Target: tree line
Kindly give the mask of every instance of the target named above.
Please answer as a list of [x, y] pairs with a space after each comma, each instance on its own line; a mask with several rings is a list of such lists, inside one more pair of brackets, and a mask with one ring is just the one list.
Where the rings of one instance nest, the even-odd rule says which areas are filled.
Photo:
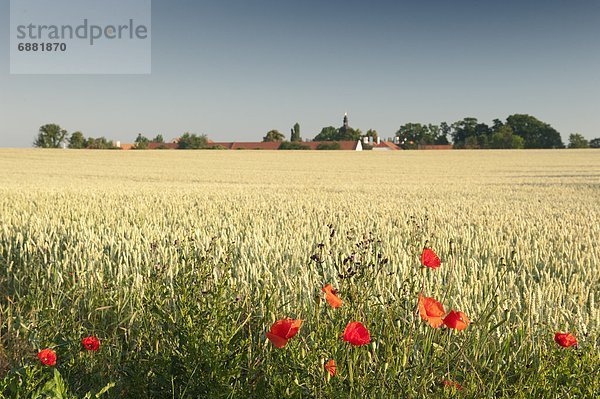
[[60, 148], [65, 144], [68, 148], [77, 149], [117, 149], [113, 142], [103, 137], [95, 138], [91, 137], [87, 138], [79, 131], [69, 134], [67, 131], [56, 124], [47, 124], [40, 127], [38, 134], [34, 142], [34, 147], [47, 148]]
[[[70, 134], [67, 131], [56, 124], [47, 124], [40, 127], [38, 134], [34, 142], [34, 147], [45, 148], [61, 148], [64, 146], [71, 149], [120, 149], [114, 142], [103, 137], [96, 138], [92, 137], [85, 137], [82, 132], [77, 131]], [[199, 149], [208, 147], [208, 139], [206, 135], [200, 135], [189, 133], [184, 133], [177, 141], [178, 149]], [[152, 142], [158, 144], [155, 148], [161, 148], [165, 143], [163, 136], [159, 134], [150, 140], [140, 133], [135, 140], [133, 149], [147, 149]]]
[[[443, 122], [437, 124], [405, 123], [395, 133], [396, 143], [404, 149], [416, 149], [423, 145], [447, 145], [451, 143], [455, 149], [534, 149], [557, 148], [600, 148], [600, 137], [589, 141], [577, 133], [570, 134], [567, 147], [563, 142], [560, 133], [549, 124], [527, 114], [515, 114], [507, 117], [505, 121], [494, 119], [491, 125], [478, 121], [477, 118], [468, 117], [450, 124]], [[86, 137], [79, 131], [69, 134], [57, 124], [48, 124], [40, 127], [34, 146], [44, 148], [59, 148], [65, 145], [69, 148], [78, 149], [115, 149], [114, 143], [103, 137], [96, 138]], [[331, 126], [324, 127], [312, 140], [332, 143], [323, 145], [324, 149], [335, 149], [335, 141], [357, 141], [370, 136], [376, 141], [379, 133], [371, 128], [364, 133], [359, 129], [352, 128], [346, 125], [339, 128]], [[280, 149], [309, 149], [302, 141], [299, 122], [291, 128], [289, 141], [277, 130], [270, 130], [263, 138], [263, 142], [281, 142]], [[184, 133], [177, 141], [177, 149], [195, 149], [212, 148], [206, 135]], [[155, 143], [154, 148], [166, 148], [163, 136], [159, 134], [151, 139], [138, 133], [133, 149], [147, 149], [151, 143]]]
[[[443, 122], [438, 125], [430, 124], [408, 123], [400, 127], [396, 134], [402, 147], [406, 149], [418, 148], [419, 145], [432, 145], [449, 144], [448, 138], [452, 139], [453, 148], [460, 149], [535, 149], [565, 148], [560, 133], [549, 124], [541, 121], [532, 116], [524, 114], [516, 114], [508, 116], [505, 122], [498, 119], [494, 119], [491, 126], [483, 123], [472, 117], [468, 117], [451, 124]], [[589, 141], [578, 133], [574, 133], [569, 136], [568, 148], [600, 148], [600, 137]]]

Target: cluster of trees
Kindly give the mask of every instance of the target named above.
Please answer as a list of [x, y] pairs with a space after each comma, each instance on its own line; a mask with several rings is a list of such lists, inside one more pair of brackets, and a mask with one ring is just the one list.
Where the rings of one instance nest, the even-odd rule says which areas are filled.
[[68, 148], [79, 149], [114, 149], [116, 148], [111, 140], [109, 140], [104, 137], [95, 138], [91, 137], [86, 138], [81, 132], [77, 131], [70, 135], [67, 131], [56, 124], [47, 124], [40, 127], [38, 134], [34, 142], [34, 147], [47, 148], [61, 148], [66, 144]]
[[455, 148], [564, 148], [560, 133], [548, 124], [532, 116], [524, 114], [516, 114], [508, 117], [505, 123], [496, 118], [491, 126], [478, 122], [476, 118], [466, 118], [452, 125], [452, 137]]
[[109, 140], [104, 137], [94, 138], [93, 137], [85, 138], [83, 136], [80, 132], [76, 132], [70, 137], [68, 147], [74, 149], [118, 149], [120, 148], [115, 146], [112, 140]]
[[310, 147], [302, 143], [299, 123], [295, 123], [291, 129], [290, 140], [288, 141], [285, 140], [285, 136], [277, 130], [270, 130], [263, 138], [263, 142], [279, 142], [281, 143], [278, 149], [285, 150], [310, 150]]
[[198, 135], [186, 132], [179, 138], [178, 143], [178, 149], [202, 149], [209, 148], [208, 143], [208, 139], [206, 135], [202, 134], [203, 135]]
[[[66, 145], [70, 149], [120, 149], [115, 146], [113, 141], [109, 140], [104, 137], [95, 138], [91, 137], [86, 138], [81, 132], [77, 131], [71, 134], [56, 124], [48, 124], [40, 127], [38, 134], [34, 142], [34, 147], [47, 148], [61, 148]], [[183, 149], [194, 149], [209, 148], [208, 143], [208, 139], [206, 135], [199, 135], [188, 133], [184, 133], [178, 141], [178, 148]], [[147, 149], [150, 143], [165, 144], [163, 136], [159, 134], [151, 140], [141, 134], [138, 134], [135, 143], [134, 149]], [[157, 148], [161, 148], [160, 144]]]
[[[420, 145], [445, 145], [450, 144], [450, 138], [455, 148], [482, 149], [494, 148], [501, 149], [536, 148], [564, 148], [560, 133], [548, 124], [541, 121], [532, 116], [523, 114], [516, 114], [508, 117], [505, 123], [495, 118], [492, 127], [473, 118], [465, 118], [451, 124], [443, 122], [438, 125], [434, 124], [408, 123], [401, 126], [396, 133], [400, 146], [406, 149], [416, 149]], [[359, 129], [350, 128], [346, 123], [338, 129], [332, 126], [325, 127], [314, 137], [313, 141], [343, 141], [347, 140], [356, 141], [368, 136], [377, 139], [377, 131], [370, 129], [365, 134]], [[272, 131], [265, 138], [272, 136]]]
[[451, 131], [451, 127], [446, 122], [442, 122], [440, 125], [413, 123], [408, 123], [401, 126], [396, 133], [401, 147], [405, 149], [416, 149], [418, 145], [429, 144], [427, 145], [434, 144], [440, 145], [449, 144], [447, 136]]
[[[524, 114], [516, 114], [508, 117], [505, 122], [495, 118], [491, 126], [478, 121], [476, 118], [468, 117], [453, 123], [442, 122], [438, 125], [434, 124], [408, 123], [401, 126], [395, 134], [401, 146], [405, 149], [416, 149], [420, 145], [449, 145], [451, 140], [455, 149], [501, 149], [542, 148], [565, 148], [560, 133], [550, 125], [532, 116]], [[330, 126], [325, 127], [314, 137], [313, 141], [353, 141], [360, 140], [365, 137], [373, 137], [375, 141], [378, 135], [376, 131], [371, 129], [364, 134], [360, 129], [351, 128], [345, 123], [343, 127], [337, 128]], [[569, 137], [569, 148], [585, 148], [599, 146], [600, 139], [595, 139], [588, 142], [580, 134], [574, 134]], [[266, 141], [283, 141], [283, 135], [276, 131], [270, 131], [264, 139]], [[292, 138], [294, 138], [294, 129], [292, 129]]]
[[[177, 149], [200, 149], [209, 148], [208, 143], [208, 139], [206, 135], [198, 135], [186, 132], [177, 140]], [[163, 137], [160, 133], [154, 139], [149, 139], [141, 134], [138, 135], [135, 141], [135, 145], [134, 149], [148, 149], [150, 144], [158, 144], [153, 148], [160, 149], [167, 148]]]
[[443, 122], [439, 125], [423, 125], [416, 123], [409, 123], [400, 127], [396, 134], [404, 148], [415, 148], [419, 145], [427, 144], [449, 144], [448, 135], [452, 140], [454, 148], [479, 149], [509, 149], [532, 148], [564, 148], [560, 133], [548, 124], [543, 122], [532, 116], [523, 114], [516, 114], [508, 117], [505, 123], [498, 119], [494, 120], [492, 126], [480, 122], [475, 118], [469, 117], [450, 124]]
[[360, 129], [356, 129], [349, 127], [344, 126], [339, 128], [336, 128], [332, 126], [327, 126], [329, 127], [324, 127], [318, 135], [314, 137], [313, 141], [355, 141], [359, 140], [363, 137], [363, 133]]
[[[284, 135], [277, 130], [270, 130], [263, 138], [263, 142], [279, 142], [281, 143], [279, 147], [280, 150], [311, 150], [310, 146], [303, 143], [300, 132], [300, 126], [297, 122], [291, 129], [290, 141], [286, 141]], [[322, 143], [317, 146], [316, 150], [339, 150], [341, 145], [333, 140], [321, 140], [324, 141], [333, 141], [330, 143]], [[315, 138], [315, 141], [322, 141]]]
[[[285, 137], [282, 133], [277, 130], [270, 130], [263, 138], [263, 142], [285, 142]], [[290, 141], [288, 141], [292, 143], [303, 142], [300, 134], [300, 127], [299, 123], [295, 123], [291, 130]]]

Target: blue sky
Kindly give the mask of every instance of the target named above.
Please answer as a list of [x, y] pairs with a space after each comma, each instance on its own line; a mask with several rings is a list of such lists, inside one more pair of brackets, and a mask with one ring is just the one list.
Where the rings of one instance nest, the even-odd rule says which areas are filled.
[[287, 134], [294, 123], [299, 121], [303, 138], [312, 138], [326, 125], [340, 126], [344, 112], [348, 112], [351, 126], [364, 130], [374, 128], [384, 137], [392, 136], [399, 126], [408, 122], [453, 122], [469, 115], [487, 123], [514, 113], [529, 113], [559, 129], [565, 141], [570, 133], [579, 132], [588, 138], [600, 137], [597, 118], [600, 113], [600, 2], [596, 1], [420, 1], [278, 1], [224, 0], [218, 1], [154, 0], [152, 12], [152, 75], [9, 75], [9, 0], [0, 0], [0, 147], [29, 147], [42, 123], [57, 123], [71, 132], [79, 129], [87, 136], [101, 136], [130, 143], [139, 132], [151, 137], [159, 133], [169, 140], [186, 131], [205, 134], [216, 141], [234, 140], [259, 141], [270, 128]]

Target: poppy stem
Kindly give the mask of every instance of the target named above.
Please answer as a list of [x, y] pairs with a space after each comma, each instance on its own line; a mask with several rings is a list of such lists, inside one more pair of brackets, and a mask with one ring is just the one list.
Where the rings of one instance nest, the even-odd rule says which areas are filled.
[[450, 378], [450, 344], [450, 338], [452, 333], [452, 329], [448, 328], [447, 330], [448, 332], [447, 336], [446, 351], [446, 356], [447, 370], [447, 374], [449, 380]]
[[[350, 348], [348, 348], [348, 371], [350, 386], [351, 392], [353, 391], [354, 383], [354, 372], [353, 374], [354, 369], [353, 364], [354, 362], [354, 358], [351, 359], [350, 353], [351, 353]], [[355, 354], [353, 353], [351, 354], [353, 355]]]

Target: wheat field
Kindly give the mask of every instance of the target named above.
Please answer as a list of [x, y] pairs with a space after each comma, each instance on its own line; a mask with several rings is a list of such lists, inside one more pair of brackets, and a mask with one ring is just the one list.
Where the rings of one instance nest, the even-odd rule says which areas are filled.
[[[573, 331], [579, 339], [579, 355], [568, 358], [584, 375], [572, 375], [573, 380], [597, 381], [597, 374], [585, 374], [585, 368], [596, 369], [598, 362], [600, 315], [600, 151], [590, 150], [339, 152], [301, 151], [142, 151], [0, 150], [0, 269], [2, 341], [0, 348], [0, 377], [23, 365], [35, 365], [35, 351], [52, 344], [66, 351], [68, 342], [91, 330], [105, 342], [102, 372], [78, 367], [76, 354], [57, 367], [74, 392], [87, 392], [110, 383], [117, 384], [106, 394], [132, 398], [140, 394], [123, 382], [125, 373], [114, 356], [142, 350], [139, 343], [148, 341], [148, 353], [167, 343], [139, 332], [166, 316], [147, 304], [161, 286], [174, 299], [176, 277], [210, 255], [211, 265], [227, 264], [227, 270], [210, 270], [213, 276], [246, 311], [239, 324], [248, 329], [242, 348], [255, 348], [243, 360], [248, 366], [226, 381], [229, 397], [282, 394], [294, 397], [324, 397], [330, 388], [351, 396], [384, 397], [386, 388], [404, 397], [458, 394], [436, 386], [439, 372], [460, 379], [467, 397], [483, 386], [479, 397], [525, 397], [549, 390], [560, 396], [592, 395], [599, 386], [587, 383], [587, 391], [575, 391], [552, 374], [545, 351], [560, 356], [571, 352], [553, 347], [555, 331]], [[363, 306], [344, 311], [371, 324], [375, 338], [365, 359], [335, 348], [338, 358], [354, 359], [363, 371], [359, 389], [349, 367], [340, 362], [337, 380], [330, 383], [308, 365], [310, 342], [320, 342], [315, 359], [330, 355], [319, 340], [324, 312], [319, 300], [323, 283], [344, 287], [339, 265], [366, 240], [370, 249], [363, 256], [386, 260], [371, 281]], [[461, 336], [460, 365], [453, 371], [450, 362], [432, 348], [430, 368], [418, 353], [417, 336], [439, 348], [450, 338], [432, 335], [413, 312], [398, 305], [412, 303], [423, 284], [429, 295], [444, 299], [447, 306], [464, 311], [473, 323]], [[274, 365], [285, 354], [270, 347], [263, 333], [275, 319], [288, 316], [306, 320], [293, 350], [294, 368], [278, 374]], [[421, 272], [419, 254], [425, 244], [432, 247], [443, 261], [440, 270]], [[143, 394], [152, 397], [194, 397], [171, 381], [172, 392], [146, 386]], [[521, 360], [546, 378], [535, 388], [535, 376], [522, 377]], [[392, 384], [404, 372], [409, 383], [401, 387]], [[508, 342], [515, 346], [514, 359], [507, 355]], [[249, 384], [248, 370], [261, 370]], [[386, 341], [389, 334], [397, 334], [392, 343]], [[388, 324], [385, 314], [395, 315]]]

